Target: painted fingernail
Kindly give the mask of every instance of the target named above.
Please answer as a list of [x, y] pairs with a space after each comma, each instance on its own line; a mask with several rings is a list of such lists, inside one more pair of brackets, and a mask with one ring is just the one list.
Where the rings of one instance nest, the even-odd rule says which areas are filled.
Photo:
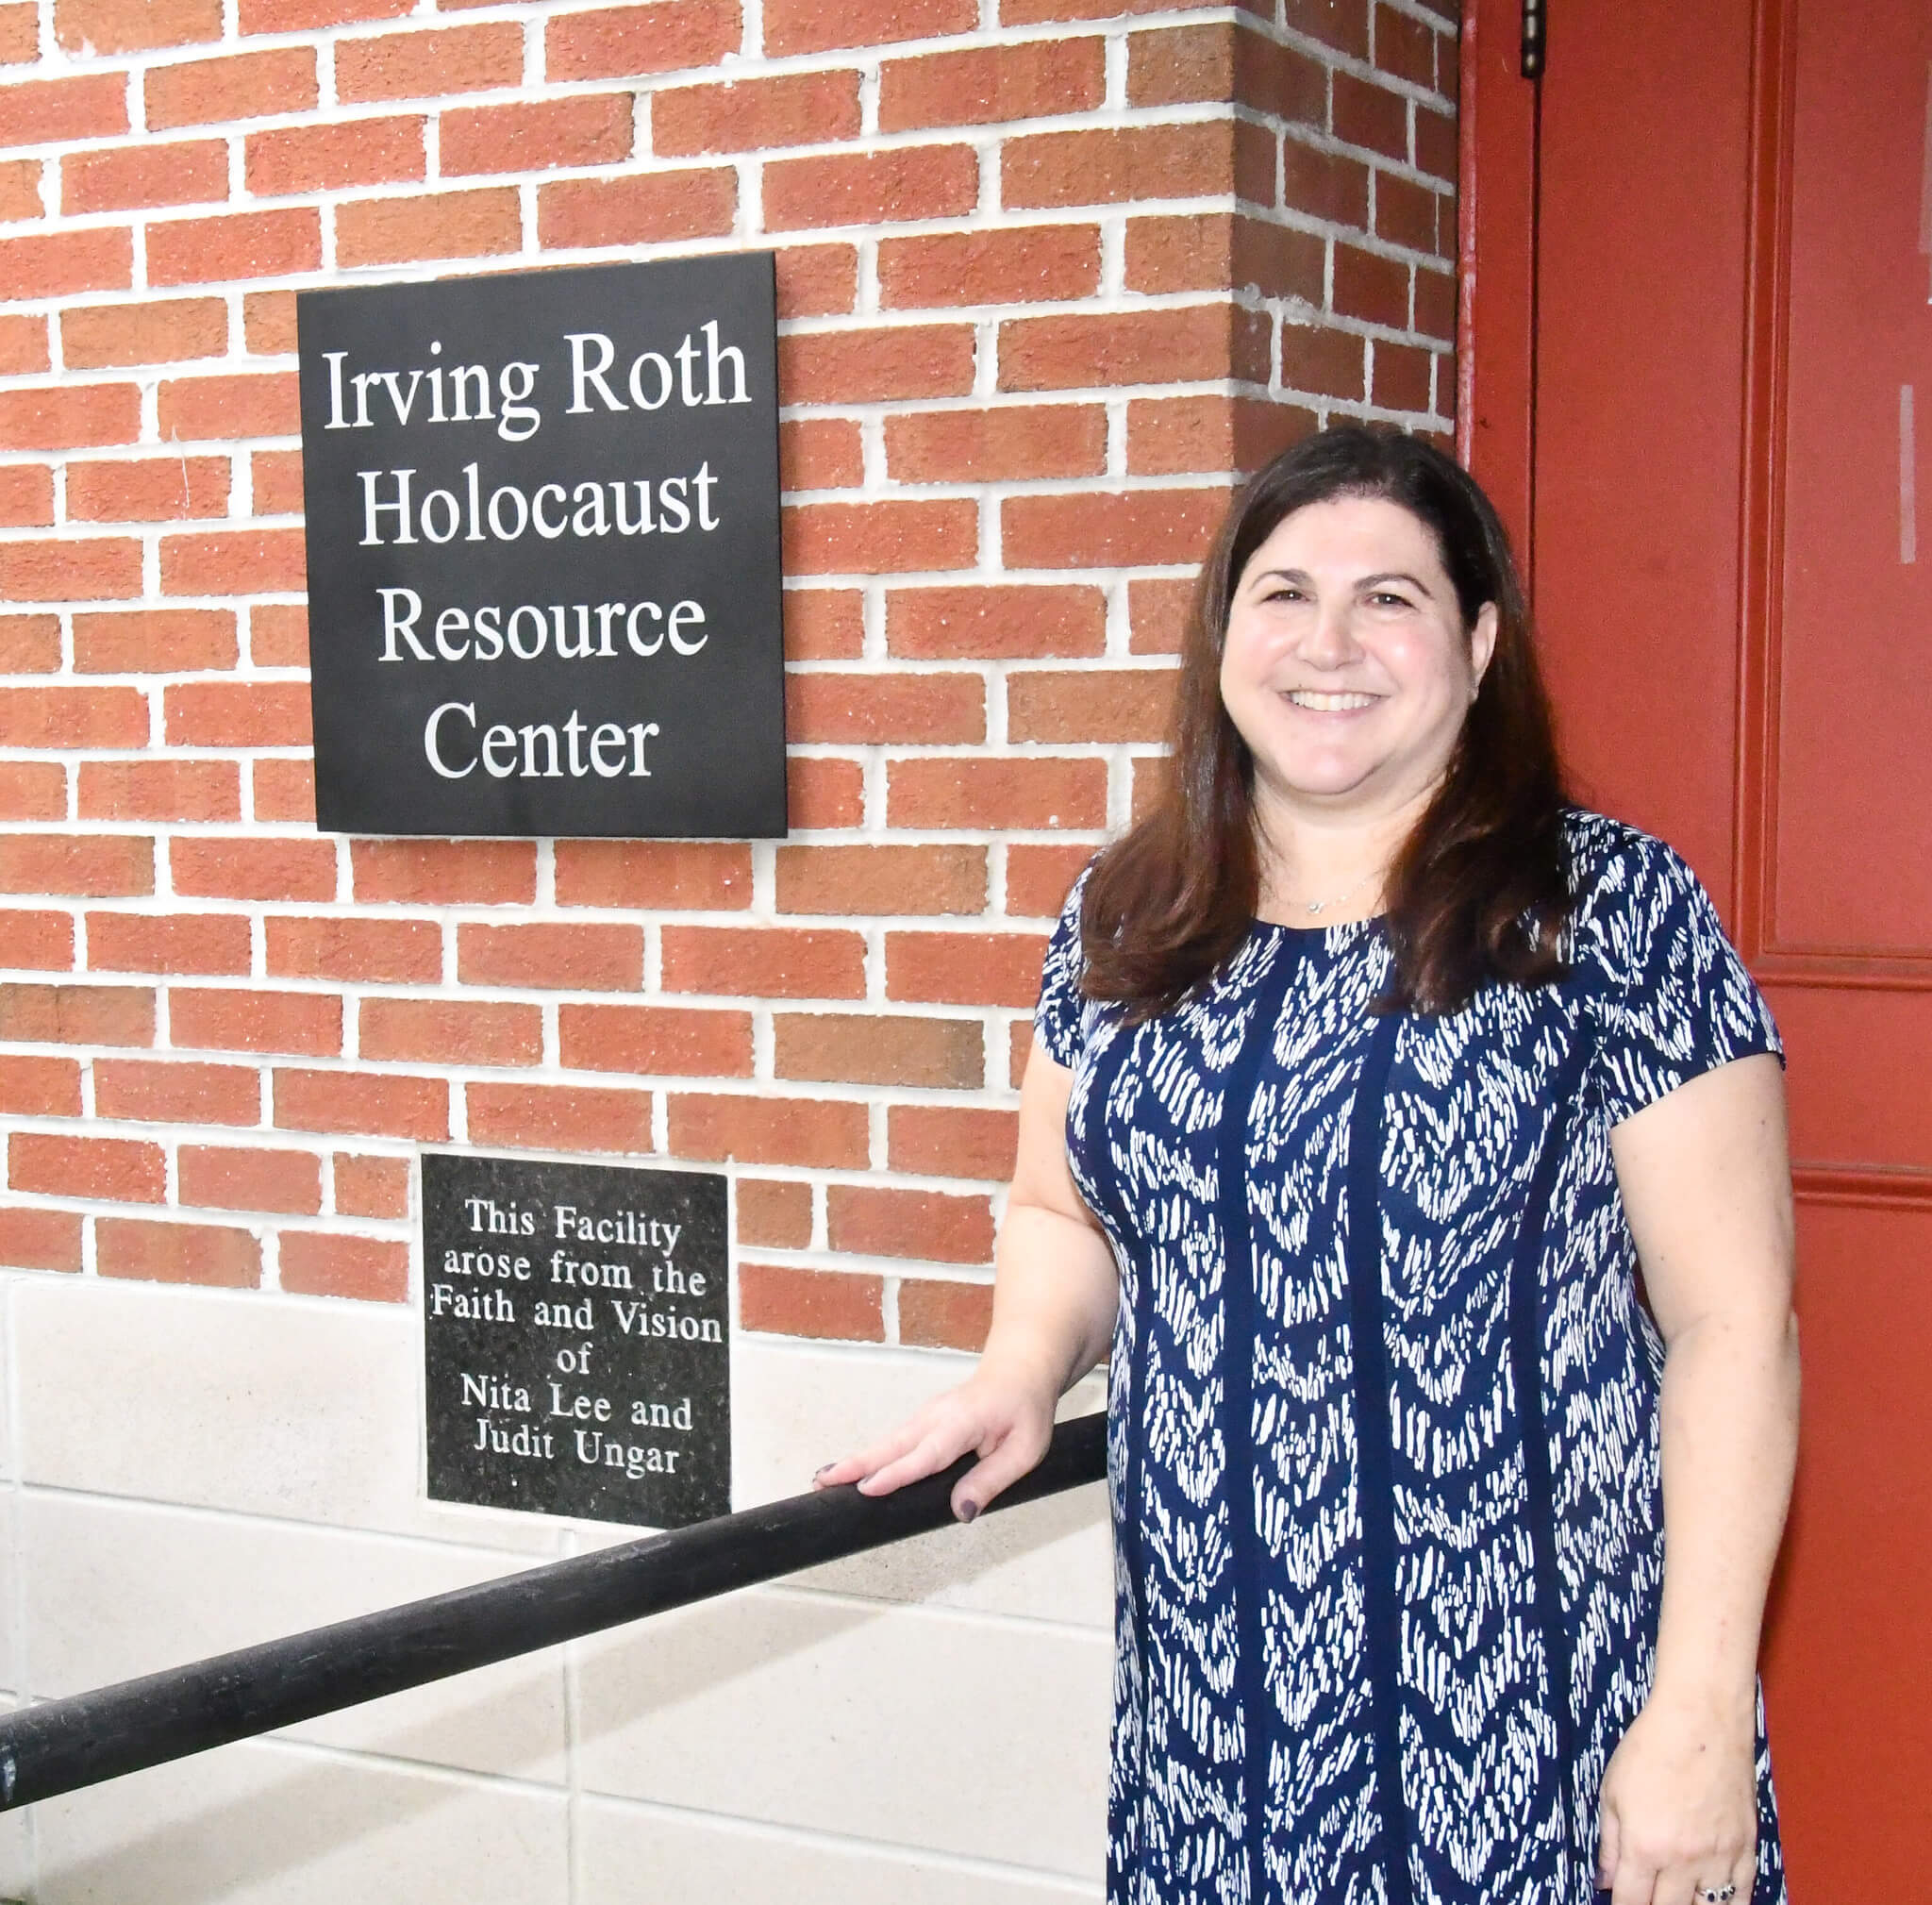
[[977, 1503], [969, 1499], [962, 1502], [958, 1511], [958, 1518], [961, 1523], [971, 1523], [976, 1516], [980, 1511]]
[[816, 1482], [828, 1473], [835, 1464], [828, 1462], [815, 1471], [812, 1479]]

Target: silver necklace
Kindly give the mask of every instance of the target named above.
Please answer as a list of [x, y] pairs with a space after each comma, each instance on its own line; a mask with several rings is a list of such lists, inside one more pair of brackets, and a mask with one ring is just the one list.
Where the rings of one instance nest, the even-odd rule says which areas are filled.
[[1309, 915], [1317, 915], [1331, 907], [1339, 905], [1359, 892], [1373, 880], [1379, 877], [1379, 870], [1374, 870], [1359, 878], [1350, 886], [1339, 893], [1317, 899], [1299, 903]]

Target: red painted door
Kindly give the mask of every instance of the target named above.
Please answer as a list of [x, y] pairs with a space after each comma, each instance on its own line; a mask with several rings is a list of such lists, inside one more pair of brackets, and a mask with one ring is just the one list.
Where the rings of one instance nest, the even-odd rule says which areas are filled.
[[1533, 565], [1533, 591], [1571, 754], [1591, 800], [1671, 838], [1705, 875], [1787, 1032], [1799, 1202], [1806, 1423], [1797, 1501], [1774, 1600], [1766, 1679], [1792, 1886], [1800, 1902], [1932, 1897], [1924, 1847], [1932, 1826], [1932, 9], [1922, 0], [1641, 0], [1554, 8], [1541, 97], [1517, 73], [1517, 0], [1476, 0], [1465, 57], [1467, 83], [1465, 444], [1476, 473], [1499, 492]]

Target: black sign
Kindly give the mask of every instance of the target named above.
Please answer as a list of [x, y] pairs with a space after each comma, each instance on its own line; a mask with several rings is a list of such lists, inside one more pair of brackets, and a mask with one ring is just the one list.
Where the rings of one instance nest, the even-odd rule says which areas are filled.
[[318, 825], [330, 830], [394, 834], [764, 837], [786, 831], [773, 255], [750, 254], [300, 292], [297, 302]]
[[424, 1157], [424, 1285], [428, 1495], [433, 1498], [663, 1528], [684, 1526], [731, 1510], [726, 1180], [717, 1174], [428, 1154]]

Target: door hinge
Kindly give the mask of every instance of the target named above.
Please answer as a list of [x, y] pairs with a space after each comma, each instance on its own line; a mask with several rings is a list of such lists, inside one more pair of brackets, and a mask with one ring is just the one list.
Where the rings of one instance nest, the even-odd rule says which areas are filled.
[[1526, 79], [1540, 80], [1544, 72], [1545, 42], [1545, 0], [1522, 0], [1521, 75]]

